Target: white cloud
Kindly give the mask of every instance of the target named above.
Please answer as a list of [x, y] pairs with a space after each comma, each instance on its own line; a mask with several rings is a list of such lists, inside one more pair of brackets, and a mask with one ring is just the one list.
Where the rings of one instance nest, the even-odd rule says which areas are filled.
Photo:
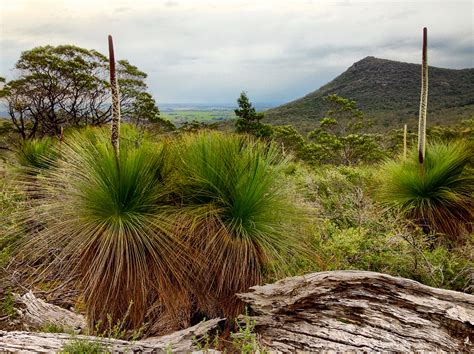
[[149, 85], [159, 102], [233, 102], [241, 90], [248, 90], [253, 101], [289, 100], [303, 95], [317, 88], [344, 70], [355, 61], [369, 55], [408, 62], [420, 62], [421, 27], [429, 27], [430, 64], [450, 68], [473, 67], [473, 2], [407, 1], [238, 1], [184, 1], [122, 0], [118, 1], [76, 0], [15, 0], [1, 5], [0, 73], [8, 75], [21, 51], [40, 45], [69, 43], [106, 52], [107, 34], [113, 34], [118, 58], [126, 58], [149, 74]]

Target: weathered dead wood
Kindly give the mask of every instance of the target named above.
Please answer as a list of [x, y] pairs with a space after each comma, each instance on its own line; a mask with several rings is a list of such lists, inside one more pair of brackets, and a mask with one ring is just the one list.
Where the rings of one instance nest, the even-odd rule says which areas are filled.
[[193, 337], [199, 338], [212, 329], [216, 328], [223, 319], [212, 319], [180, 331], [178, 331], [166, 336], [149, 338], [141, 341], [132, 342], [120, 340], [78, 335], [42, 333], [20, 332], [12, 332], [0, 331], [0, 351], [9, 351], [27, 353], [50, 352], [57, 352], [62, 350], [64, 344], [74, 340], [82, 340], [99, 343], [103, 345], [104, 349], [111, 352], [141, 352], [145, 353], [160, 352], [171, 350], [175, 352], [189, 352], [193, 350]]
[[256, 325], [255, 330], [261, 337], [262, 342], [268, 349], [284, 352], [329, 350], [334, 351], [461, 351], [474, 352], [474, 296], [463, 293], [433, 288], [426, 286], [414, 281], [373, 272], [351, 271], [334, 271], [317, 273], [285, 279], [273, 284], [252, 287], [250, 292], [237, 295], [249, 304], [255, 315]]
[[17, 304], [21, 305], [21, 308], [17, 309], [21, 321], [26, 330], [37, 330], [42, 328], [47, 325], [54, 325], [62, 327], [66, 330], [71, 331], [80, 332], [86, 328], [86, 322], [84, 316], [46, 302], [39, 298], [35, 297], [33, 293], [30, 291], [21, 296], [14, 294], [15, 300]]

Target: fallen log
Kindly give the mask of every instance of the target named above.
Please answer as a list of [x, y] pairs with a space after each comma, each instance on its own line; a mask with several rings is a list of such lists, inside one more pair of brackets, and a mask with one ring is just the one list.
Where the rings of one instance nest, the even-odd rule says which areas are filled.
[[15, 332], [0, 331], [0, 351], [30, 353], [58, 352], [62, 350], [64, 345], [71, 342], [76, 341], [99, 343], [102, 347], [104, 351], [113, 352], [121, 352], [125, 353], [140, 352], [146, 353], [172, 351], [175, 352], [189, 352], [193, 350], [193, 342], [194, 338], [200, 338], [209, 331], [217, 327], [224, 319], [214, 319], [202, 322], [196, 325], [174, 333], [164, 336], [150, 338], [134, 342], [114, 339], [95, 337], [91, 336], [49, 333]]
[[36, 297], [30, 290], [22, 296], [14, 294], [16, 305], [16, 310], [19, 316], [19, 319], [23, 326], [27, 330], [39, 330], [49, 325], [53, 325], [62, 328], [66, 331], [79, 333], [85, 329], [86, 329], [86, 322], [84, 316], [62, 308], [58, 306], [48, 303]]
[[[273, 284], [252, 287], [248, 293], [237, 295], [250, 305], [255, 326], [255, 331], [265, 347], [272, 351], [288, 352], [303, 351], [311, 352], [324, 350], [333, 351], [459, 351], [474, 352], [474, 296], [462, 293], [428, 287], [414, 281], [378, 273], [357, 271], [337, 271], [308, 274], [304, 276], [287, 278]], [[75, 335], [0, 331], [0, 351], [44, 352], [61, 350], [64, 343], [73, 340], [84, 340], [101, 343], [110, 351], [123, 352], [179, 351], [186, 352], [193, 350], [193, 337], [198, 338], [217, 326], [221, 319], [214, 319], [166, 336], [151, 338], [135, 342]]]
[[468, 294], [428, 287], [415, 281], [373, 272], [353, 271], [336, 271], [316, 273], [284, 279], [273, 284], [252, 287], [249, 292], [237, 296], [250, 305], [256, 325], [255, 330], [259, 335], [264, 346], [271, 350], [286, 352], [306, 351], [311, 352], [324, 350], [337, 351], [375, 351], [379, 352], [392, 351], [397, 352], [412, 351], [459, 351], [474, 352], [474, 296]]

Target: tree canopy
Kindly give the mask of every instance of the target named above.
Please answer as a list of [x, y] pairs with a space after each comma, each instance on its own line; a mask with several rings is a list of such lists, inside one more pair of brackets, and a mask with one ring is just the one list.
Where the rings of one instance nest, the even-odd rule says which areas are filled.
[[320, 127], [309, 133], [309, 138], [314, 142], [314, 146], [319, 149], [322, 161], [340, 164], [350, 165], [365, 161], [365, 162], [379, 159], [382, 154], [379, 146], [372, 135], [366, 132], [372, 124], [370, 120], [366, 119], [362, 111], [358, 109], [355, 101], [341, 97], [336, 94], [332, 94], [324, 98], [330, 104], [330, 108], [327, 112], [325, 117], [320, 120]]
[[[111, 120], [110, 87], [108, 80], [108, 62], [106, 56], [94, 50], [90, 50], [71, 45], [49, 46], [35, 47], [22, 53], [15, 66], [17, 77], [6, 83], [0, 91], [0, 98], [6, 102], [12, 123], [24, 139], [39, 136], [60, 134], [61, 128], [72, 126], [90, 125], [101, 125]], [[159, 111], [153, 98], [148, 92], [145, 81], [147, 74], [125, 60], [118, 60], [117, 65], [118, 82], [120, 89], [120, 101], [123, 118], [138, 122], [141, 120], [158, 121]]]
[[241, 133], [245, 133], [254, 135], [258, 137], [266, 137], [271, 135], [271, 128], [260, 121], [264, 118], [264, 114], [256, 111], [249, 99], [246, 92], [242, 91], [237, 101], [239, 107], [236, 109], [234, 111], [237, 117], [238, 117], [235, 126], [236, 132]]

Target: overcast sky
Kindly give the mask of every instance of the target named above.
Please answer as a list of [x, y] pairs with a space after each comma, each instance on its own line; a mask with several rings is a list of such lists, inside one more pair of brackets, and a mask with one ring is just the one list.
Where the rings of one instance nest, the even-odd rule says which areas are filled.
[[223, 103], [234, 102], [242, 90], [246, 90], [253, 102], [285, 102], [302, 96], [331, 80], [354, 62], [368, 56], [419, 63], [421, 59], [421, 38], [423, 25], [428, 27], [430, 65], [449, 68], [474, 67], [474, 1], [426, 1], [422, 0], [398, 1], [373, 0], [369, 1], [279, 0], [265, 1], [223, 0], [217, 1], [179, 0], [0, 0], [0, 75], [12, 79], [15, 74], [12, 69], [21, 52], [40, 45], [71, 44], [107, 53], [107, 34], [113, 34], [117, 57], [126, 59], [149, 74], [148, 84], [158, 103]]

